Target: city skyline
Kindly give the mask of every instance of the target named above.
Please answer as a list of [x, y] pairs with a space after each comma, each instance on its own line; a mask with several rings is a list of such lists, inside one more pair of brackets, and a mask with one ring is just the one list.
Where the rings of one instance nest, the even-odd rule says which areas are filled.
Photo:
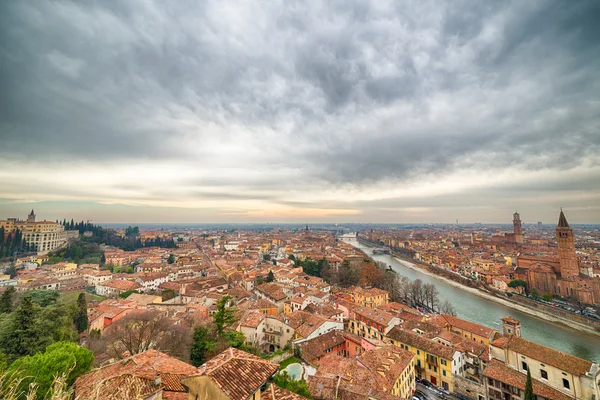
[[150, 1], [86, 5], [60, 1], [44, 4], [12, 3], [0, 4], [0, 46], [4, 68], [0, 113], [0, 218], [25, 217], [32, 207], [46, 220], [69, 218], [105, 223], [312, 223], [316, 222], [429, 223], [510, 223], [516, 209], [525, 223], [554, 224], [562, 205], [571, 224], [600, 223], [600, 118], [599, 109], [600, 29], [596, 23], [600, 8], [597, 3], [560, 1], [492, 4], [473, 2], [385, 2], [269, 3], [261, 6], [232, 2], [182, 3], [166, 4]]

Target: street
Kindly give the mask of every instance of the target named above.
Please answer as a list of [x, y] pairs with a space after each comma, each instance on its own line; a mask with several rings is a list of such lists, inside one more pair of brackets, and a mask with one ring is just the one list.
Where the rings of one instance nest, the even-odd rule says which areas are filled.
[[440, 392], [434, 389], [429, 388], [422, 384], [417, 382], [416, 385], [416, 397], [423, 397], [427, 400], [459, 400], [458, 398], [452, 395], [447, 395]]

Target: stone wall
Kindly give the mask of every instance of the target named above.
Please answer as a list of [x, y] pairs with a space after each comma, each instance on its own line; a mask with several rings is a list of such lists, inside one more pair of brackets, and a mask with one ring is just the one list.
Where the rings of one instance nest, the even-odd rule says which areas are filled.
[[454, 393], [459, 394], [467, 398], [474, 400], [481, 400], [485, 399], [485, 388], [483, 384], [480, 384], [459, 376], [454, 376]]

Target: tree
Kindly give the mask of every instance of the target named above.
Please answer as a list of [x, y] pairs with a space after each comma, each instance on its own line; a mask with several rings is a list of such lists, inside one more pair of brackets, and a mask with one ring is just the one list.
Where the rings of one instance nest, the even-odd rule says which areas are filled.
[[164, 314], [154, 310], [140, 310], [140, 312], [133, 312], [108, 326], [103, 336], [107, 344], [107, 352], [116, 358], [124, 358], [125, 354], [134, 355], [157, 347], [163, 336], [173, 325]]
[[273, 382], [278, 386], [287, 390], [308, 398], [311, 398], [311, 394], [306, 382], [302, 380], [297, 380], [292, 377], [285, 370], [276, 374], [275, 374], [273, 378]]
[[445, 314], [452, 316], [456, 316], [456, 312], [452, 304], [447, 300], [443, 301], [445, 302], [442, 302], [439, 308], [440, 313]]
[[65, 374], [67, 378], [67, 384], [72, 385], [77, 377], [85, 373], [90, 370], [94, 357], [91, 351], [72, 342], [57, 342], [47, 347], [45, 353], [38, 353], [32, 356], [26, 356], [15, 361], [10, 367], [8, 371], [22, 378], [19, 386], [22, 391], [26, 392], [30, 384], [37, 384], [37, 398], [46, 398], [54, 380], [57, 375]]
[[128, 297], [132, 294], [135, 293], [140, 293], [136, 290], [128, 290], [123, 292], [118, 295], [118, 298], [124, 299]]
[[172, 289], [166, 289], [162, 291], [162, 301], [165, 301], [170, 300], [176, 297], [177, 295], [177, 293]]
[[267, 276], [266, 281], [267, 283], [272, 282], [276, 279], [275, 278], [273, 272], [270, 270]]
[[531, 374], [529, 368], [527, 370], [527, 377], [526, 381], [525, 390], [524, 400], [535, 400], [536, 398], [533, 391], [533, 387]]
[[271, 256], [268, 254], [263, 254], [263, 260], [266, 261], [271, 261]]
[[213, 314], [213, 320], [215, 325], [216, 331], [218, 337], [222, 337], [226, 329], [227, 329], [239, 319], [235, 315], [236, 310], [238, 309], [227, 307], [228, 303], [232, 298], [231, 296], [227, 295], [222, 297], [218, 300], [216, 304], [217, 308], [217, 312]]
[[346, 259], [339, 268], [338, 277], [338, 282], [339, 286], [343, 287], [347, 287], [354, 286], [358, 285], [360, 281], [360, 272], [355, 268], [351, 266]]
[[214, 336], [210, 329], [205, 326], [200, 325], [194, 329], [193, 338], [193, 342], [190, 353], [190, 360], [191, 364], [197, 367], [203, 364], [208, 359], [207, 355], [213, 348], [216, 343], [215, 337]]
[[6, 271], [6, 273], [12, 280], [16, 275], [16, 269], [14, 265], [15, 264], [11, 264]]
[[89, 324], [87, 310], [87, 303], [85, 293], [80, 293], [77, 300], [77, 311], [73, 317], [73, 321], [78, 332], [81, 333], [87, 330]]
[[0, 313], [11, 313], [13, 309], [13, 296], [15, 292], [15, 288], [13, 286], [9, 286], [2, 294], [0, 298]]
[[553, 295], [550, 293], [544, 293], [542, 296], [543, 300], [549, 302], [551, 302], [553, 299]]
[[508, 285], [508, 287], [514, 288], [523, 287], [526, 294], [527, 295], [529, 295], [527, 282], [523, 280], [512, 280]]
[[360, 270], [360, 285], [364, 287], [368, 286], [377, 287], [380, 285], [383, 276], [383, 272], [379, 269], [375, 263], [371, 262], [365, 262]]
[[30, 297], [26, 296], [14, 313], [11, 332], [4, 338], [2, 346], [11, 361], [24, 356], [35, 354], [38, 349], [39, 336], [35, 324], [38, 313]]
[[167, 261], [168, 264], [172, 264], [175, 263], [175, 258], [174, 254], [171, 253], [168, 258]]

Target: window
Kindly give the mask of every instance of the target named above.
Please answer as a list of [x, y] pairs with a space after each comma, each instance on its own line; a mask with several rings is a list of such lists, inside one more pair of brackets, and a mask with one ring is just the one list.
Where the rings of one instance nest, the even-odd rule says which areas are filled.
[[563, 378], [563, 384], [564, 388], [567, 388], [565, 389], [570, 390], [570, 384], [568, 380]]
[[443, 374], [443, 376], [446, 376], [446, 370], [442, 370]]
[[446, 364], [447, 366], [447, 364], [446, 360], [443, 360], [442, 358], [441, 363], [441, 364], [445, 366]]
[[548, 379], [548, 375], [546, 370], [542, 369], [540, 371], [541, 378], [548, 380], [546, 379]]
[[522, 361], [522, 369], [525, 371], [527, 371], [528, 367], [527, 363], [524, 361]]
[[420, 350], [417, 350], [417, 355], [420, 355]]

